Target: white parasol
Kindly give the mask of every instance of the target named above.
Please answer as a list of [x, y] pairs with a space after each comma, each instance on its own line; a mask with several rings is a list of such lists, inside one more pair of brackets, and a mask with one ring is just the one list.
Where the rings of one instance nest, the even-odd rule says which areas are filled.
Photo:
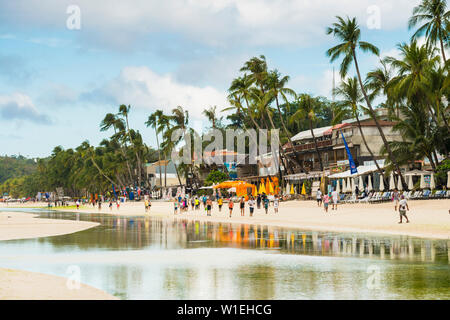
[[389, 190], [394, 190], [396, 188], [395, 183], [393, 172], [392, 174], [391, 172], [389, 186]]
[[370, 173], [368, 176], [368, 190], [369, 192], [373, 190], [372, 183], [372, 179]]

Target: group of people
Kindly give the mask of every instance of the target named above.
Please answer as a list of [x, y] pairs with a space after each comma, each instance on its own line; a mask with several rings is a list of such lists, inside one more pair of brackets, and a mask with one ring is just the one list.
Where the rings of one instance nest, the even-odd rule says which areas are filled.
[[338, 206], [339, 196], [339, 192], [336, 190], [333, 191], [328, 193], [322, 194], [320, 187], [317, 191], [316, 197], [317, 203], [317, 204], [320, 208], [323, 202], [325, 212], [328, 212], [328, 208], [331, 201], [332, 203], [332, 210], [337, 210]]
[[[192, 211], [200, 209], [200, 204], [202, 204], [207, 216], [211, 216], [211, 212], [213, 207], [213, 202], [214, 198], [204, 195], [200, 197], [196, 196], [189, 199], [186, 195], [184, 198], [180, 196], [174, 200], [174, 214], [176, 214], [188, 211], [190, 201]], [[246, 201], [249, 208], [250, 216], [253, 216], [255, 208], [259, 209], [263, 206], [267, 215], [270, 202], [269, 198], [265, 193], [256, 197], [250, 196], [247, 202], [245, 197], [241, 197], [238, 202], [241, 216], [245, 216], [245, 211]], [[219, 212], [222, 212], [222, 208], [224, 203], [224, 198], [220, 196], [216, 196], [215, 200], [216, 200], [218, 206]], [[280, 200], [277, 194], [273, 200], [274, 212], [277, 214]], [[234, 209], [234, 203], [230, 197], [228, 201], [229, 216], [231, 217]]]

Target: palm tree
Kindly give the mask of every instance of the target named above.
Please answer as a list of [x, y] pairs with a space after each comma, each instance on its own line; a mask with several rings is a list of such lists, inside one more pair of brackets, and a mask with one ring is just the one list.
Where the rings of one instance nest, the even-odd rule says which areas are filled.
[[355, 18], [344, 20], [342, 17], [336, 16], [338, 22], [333, 23], [332, 27], [328, 27], [326, 33], [331, 34], [343, 42], [331, 48], [327, 51], [327, 56], [329, 56], [332, 63], [341, 56], [344, 56], [340, 68], [340, 72], [341, 78], [345, 78], [350, 65], [353, 61], [354, 63], [360, 86], [370, 114], [374, 120], [388, 154], [395, 167], [398, 174], [402, 182], [406, 187], [406, 183], [395, 157], [390, 148], [387, 140], [378, 120], [369, 98], [363, 84], [356, 55], [356, 49], [359, 48], [364, 52], [368, 52], [379, 55], [379, 49], [375, 46], [367, 42], [361, 41], [361, 33], [359, 27]]
[[134, 148], [136, 158], [138, 186], [141, 187], [142, 171], [142, 165], [141, 160], [138, 153], [136, 144], [135, 144], [133, 139], [132, 139], [130, 131], [129, 121], [128, 117], [131, 107], [130, 105], [127, 106], [123, 104], [119, 106], [119, 111], [118, 115], [120, 115], [125, 118], [126, 128], [130, 143]]
[[311, 96], [307, 94], [299, 94], [298, 99], [299, 108], [294, 114], [291, 118], [292, 122], [296, 121], [300, 119], [308, 119], [309, 126], [311, 134], [312, 135], [321, 171], [325, 170], [324, 169], [321, 154], [318, 148], [317, 140], [314, 134], [313, 128], [315, 128], [314, 124], [317, 119], [316, 113], [318, 104], [316, 99]]
[[450, 11], [446, 11], [446, 0], [423, 0], [420, 4], [413, 9], [413, 15], [409, 20], [409, 29], [413, 28], [418, 24], [423, 22], [424, 24], [418, 28], [411, 38], [414, 40], [423, 35], [427, 36], [426, 37], [428, 47], [435, 47], [438, 41], [440, 42], [440, 48], [444, 63], [446, 62], [445, 49], [447, 45], [445, 42], [449, 35], [447, 30], [450, 17]]
[[220, 117], [220, 119], [217, 115], [217, 106], [213, 106], [208, 109], [203, 110], [202, 114], [211, 122], [213, 130], [219, 127], [221, 127], [221, 121], [223, 117]]
[[358, 81], [356, 77], [349, 78], [341, 82], [340, 86], [335, 89], [334, 94], [342, 99], [336, 103], [336, 119], [341, 119], [340, 114], [346, 114], [350, 111], [351, 114], [356, 118], [358, 127], [364, 144], [376, 166], [379, 173], [382, 178], [383, 176], [383, 172], [379, 166], [372, 151], [371, 150], [368, 145], [360, 123], [359, 116], [360, 110], [364, 110], [361, 104], [364, 100], [362, 93], [359, 87]]
[[[164, 114], [162, 110], [158, 109], [153, 113], [149, 116], [147, 122], [144, 124], [146, 124], [148, 128], [150, 126], [154, 128], [157, 142], [158, 154], [158, 162], [160, 168], [161, 162], [161, 153], [158, 136], [161, 132], [158, 130], [159, 128], [158, 124], [160, 123], [160, 119], [164, 116]], [[161, 170], [159, 170], [160, 178], [160, 187], [162, 187], [162, 174]]]
[[[114, 130], [114, 134], [113, 139], [118, 141], [123, 141], [124, 136], [122, 132], [125, 132], [125, 126], [123, 120], [117, 117], [117, 115], [111, 113], [107, 113], [102, 121], [100, 125], [100, 131], [107, 131], [112, 127]], [[127, 168], [128, 169], [129, 179], [128, 184], [132, 183], [133, 177], [128, 157], [126, 155], [125, 148], [122, 142], [120, 146], [120, 150], [124, 159], [125, 159]]]

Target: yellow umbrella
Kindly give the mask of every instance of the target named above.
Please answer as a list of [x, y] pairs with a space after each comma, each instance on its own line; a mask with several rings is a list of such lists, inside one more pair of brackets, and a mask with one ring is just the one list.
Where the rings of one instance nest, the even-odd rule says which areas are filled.
[[260, 185], [259, 190], [259, 194], [267, 193], [266, 192], [265, 187], [263, 181]]
[[257, 188], [255, 187], [256, 188], [252, 188], [252, 196], [257, 197], [258, 193], [257, 192]]
[[273, 194], [274, 193], [274, 189], [272, 184], [269, 180], [268, 185], [268, 192], [269, 194]]
[[303, 183], [301, 194], [304, 195], [306, 195], [305, 183]]
[[291, 184], [290, 194], [292, 195], [295, 194], [294, 187], [294, 186], [295, 185]]

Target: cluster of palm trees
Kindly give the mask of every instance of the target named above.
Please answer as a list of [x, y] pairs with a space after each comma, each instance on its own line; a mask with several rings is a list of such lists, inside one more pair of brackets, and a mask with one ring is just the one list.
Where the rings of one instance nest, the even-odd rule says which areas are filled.
[[[309, 172], [307, 168], [294, 147], [292, 136], [303, 130], [311, 131], [321, 171], [325, 168], [313, 129], [337, 123], [349, 118], [355, 118], [364, 143], [374, 160], [381, 150], [371, 150], [361, 128], [360, 119], [363, 115], [373, 119], [383, 143], [381, 152], [385, 154], [388, 166], [387, 170], [396, 172], [406, 188], [406, 184], [400, 168], [412, 161], [428, 158], [432, 167], [436, 171], [441, 163], [439, 155], [447, 157], [450, 150], [449, 106], [450, 90], [449, 63], [446, 59], [445, 49], [450, 46], [450, 14], [445, 0], [423, 0], [414, 10], [409, 22], [409, 28], [417, 28], [409, 42], [398, 44], [399, 57], [379, 57], [380, 64], [364, 76], [360, 71], [358, 56], [361, 51], [379, 56], [380, 52], [376, 46], [362, 40], [361, 30], [355, 18], [336, 17], [336, 21], [325, 32], [340, 42], [325, 52], [332, 62], [340, 61], [340, 74], [342, 81], [332, 94], [339, 99], [333, 101], [303, 93], [298, 93], [288, 87], [289, 76], [283, 75], [276, 69], [269, 69], [265, 56], [252, 57], [241, 66], [239, 76], [232, 80], [228, 92], [229, 106], [221, 109], [216, 106], [206, 108], [203, 112], [214, 130], [233, 129], [248, 133], [250, 129], [280, 129], [279, 145], [274, 147], [280, 150], [280, 159], [285, 171], [279, 170], [280, 182], [284, 173]], [[150, 115], [145, 124], [156, 132], [157, 150], [153, 150], [145, 144], [139, 131], [130, 128], [129, 121], [130, 106], [121, 105], [117, 113], [107, 113], [100, 125], [100, 131], [113, 131], [111, 137], [102, 141], [98, 147], [93, 147], [86, 141], [74, 150], [56, 147], [49, 159], [40, 162], [36, 180], [48, 188], [61, 187], [76, 193], [82, 190], [108, 190], [112, 184], [120, 187], [145, 185], [148, 181], [145, 174], [145, 163], [159, 160], [167, 171], [167, 162], [176, 153], [181, 154], [184, 134], [188, 133], [193, 137], [201, 137], [202, 133], [197, 132], [189, 126], [189, 113], [181, 106], [172, 109], [170, 114], [165, 114], [160, 108]], [[199, 171], [202, 166], [209, 170], [215, 169], [213, 164], [196, 165], [194, 161], [187, 163], [174, 163], [179, 183], [182, 184], [181, 176], [193, 178], [194, 186], [200, 187]], [[393, 129], [401, 134], [402, 142], [388, 141], [376, 112], [375, 101], [382, 101], [377, 105], [389, 110], [389, 119], [395, 123]], [[257, 141], [246, 141], [246, 148], [253, 143], [258, 145]], [[162, 173], [159, 169], [160, 186], [163, 187]], [[356, 73], [352, 76], [347, 75], [351, 69]], [[176, 131], [183, 133], [173, 138]], [[188, 158], [194, 160], [193, 152]], [[224, 116], [229, 122], [224, 125]], [[209, 143], [203, 142], [202, 149]], [[168, 184], [165, 177], [164, 188]]]
[[[440, 163], [438, 153], [447, 157], [450, 146], [450, 140], [448, 120], [449, 114], [448, 101], [450, 93], [449, 80], [449, 65], [445, 55], [445, 49], [449, 47], [449, 25], [450, 13], [446, 8], [446, 0], [424, 0], [414, 9], [408, 25], [411, 29], [423, 23], [413, 35], [409, 43], [398, 44], [400, 58], [390, 57], [380, 58], [380, 66], [371, 71], [363, 80], [359, 67], [357, 56], [358, 50], [379, 55], [379, 49], [372, 44], [361, 40], [361, 32], [355, 18], [348, 18], [337, 17], [337, 22], [327, 29], [327, 34], [333, 35], [340, 43], [326, 51], [332, 63], [341, 58], [340, 75], [344, 80], [334, 93], [343, 100], [336, 104], [336, 122], [342, 119], [342, 115], [351, 112], [357, 119], [359, 128], [359, 114], [367, 114], [374, 120], [383, 141], [382, 153], [386, 154], [389, 165], [388, 171], [395, 171], [405, 187], [407, 185], [399, 167], [413, 161], [428, 158], [435, 172]], [[396, 122], [393, 129], [401, 134], [403, 142], [388, 142], [373, 107], [373, 101], [378, 98], [383, 100], [381, 105], [389, 110], [390, 119]], [[353, 64], [357, 76], [346, 78], [349, 67]], [[363, 140], [373, 158], [373, 155], [360, 128]], [[419, 36], [425, 36], [425, 44], [419, 44]]]

